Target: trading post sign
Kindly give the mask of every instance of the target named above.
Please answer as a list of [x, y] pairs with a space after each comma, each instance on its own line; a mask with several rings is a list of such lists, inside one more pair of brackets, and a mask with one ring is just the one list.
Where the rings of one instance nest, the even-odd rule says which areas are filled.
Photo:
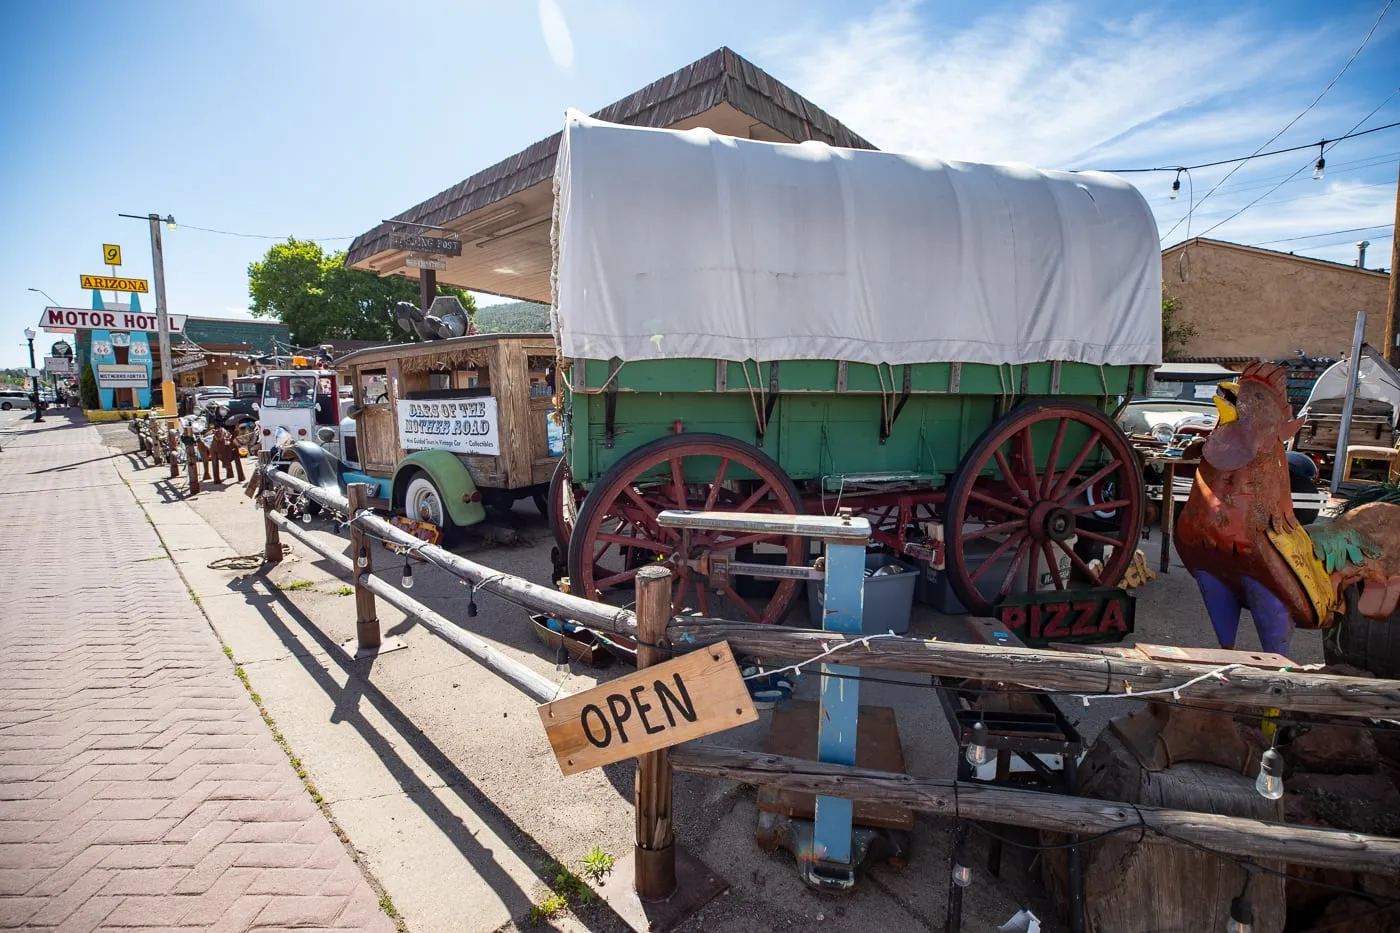
[[390, 245], [392, 249], [439, 255], [460, 256], [462, 252], [462, 242], [457, 239], [450, 239], [403, 233], [390, 233]]
[[612, 763], [728, 729], [757, 719], [757, 714], [727, 642], [718, 643], [539, 707], [539, 713], [562, 773], [567, 775]]

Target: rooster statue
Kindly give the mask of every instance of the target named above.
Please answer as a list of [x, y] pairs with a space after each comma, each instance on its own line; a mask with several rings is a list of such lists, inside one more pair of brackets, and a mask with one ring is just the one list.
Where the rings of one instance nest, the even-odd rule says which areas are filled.
[[1286, 370], [1272, 363], [1251, 363], [1236, 383], [1222, 383], [1215, 398], [1220, 421], [1203, 446], [1203, 462], [1178, 521], [1176, 551], [1200, 588], [1220, 646], [1233, 649], [1242, 607], [1250, 608], [1263, 651], [1286, 655], [1294, 628], [1330, 627], [1343, 602], [1343, 591], [1354, 584], [1362, 585], [1356, 608], [1361, 615], [1379, 620], [1389, 617], [1400, 600], [1400, 505], [1380, 501], [1361, 505], [1330, 522], [1301, 526], [1294, 517], [1284, 445], [1301, 427], [1301, 419], [1293, 420], [1287, 398]]

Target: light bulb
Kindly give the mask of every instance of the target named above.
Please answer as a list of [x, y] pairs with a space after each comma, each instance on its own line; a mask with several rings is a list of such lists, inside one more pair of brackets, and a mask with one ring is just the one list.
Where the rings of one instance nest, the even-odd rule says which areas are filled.
[[1169, 197], [1172, 201], [1178, 198], [1181, 186], [1179, 177], [1173, 181]]
[[975, 768], [985, 764], [992, 759], [992, 751], [986, 746], [987, 736], [987, 727], [980, 721], [973, 726], [972, 734], [965, 752], [965, 759]]
[[972, 879], [972, 873], [970, 868], [956, 861], [953, 866], [952, 875], [953, 883], [959, 887], [965, 888], [970, 886]]
[[411, 589], [414, 584], [412, 573], [412, 569], [410, 564], [406, 559], [401, 584], [402, 588], [407, 589]]
[[300, 516], [302, 523], [308, 525], [312, 522], [312, 517], [309, 511], [305, 509], [303, 509]]
[[362, 544], [359, 549], [357, 555], [357, 566], [360, 568], [367, 568], [369, 564], [369, 554], [366, 546]]
[[1227, 933], [1253, 933], [1252, 914], [1252, 906], [1247, 896], [1242, 895], [1232, 900], [1230, 908], [1230, 917], [1226, 927]]
[[1270, 748], [1264, 752], [1261, 757], [1260, 770], [1255, 783], [1255, 790], [1266, 799], [1277, 800], [1283, 796], [1283, 781], [1282, 777], [1283, 765], [1282, 757], [1276, 749]]
[[1320, 156], [1316, 162], [1314, 171], [1312, 176], [1313, 180], [1320, 180], [1324, 178], [1325, 158]]

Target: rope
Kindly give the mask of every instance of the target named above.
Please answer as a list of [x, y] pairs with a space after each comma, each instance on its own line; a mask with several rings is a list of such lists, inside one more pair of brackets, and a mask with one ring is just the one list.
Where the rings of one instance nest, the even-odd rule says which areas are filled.
[[[208, 569], [223, 570], [250, 570], [259, 569], [264, 563], [263, 553], [253, 554], [233, 556], [215, 559], [206, 565]], [[284, 556], [290, 553], [291, 549], [290, 545], [283, 543], [281, 547]]]

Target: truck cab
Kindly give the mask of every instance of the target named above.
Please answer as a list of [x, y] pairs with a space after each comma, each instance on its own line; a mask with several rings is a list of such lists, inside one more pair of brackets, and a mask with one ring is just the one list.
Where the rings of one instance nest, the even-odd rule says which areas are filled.
[[338, 442], [340, 425], [343, 415], [338, 376], [335, 371], [307, 368], [267, 371], [262, 378], [261, 396], [258, 406], [257, 438], [261, 449], [275, 451], [297, 441], [320, 443], [328, 442], [320, 429], [329, 429], [335, 436], [331, 442]]

